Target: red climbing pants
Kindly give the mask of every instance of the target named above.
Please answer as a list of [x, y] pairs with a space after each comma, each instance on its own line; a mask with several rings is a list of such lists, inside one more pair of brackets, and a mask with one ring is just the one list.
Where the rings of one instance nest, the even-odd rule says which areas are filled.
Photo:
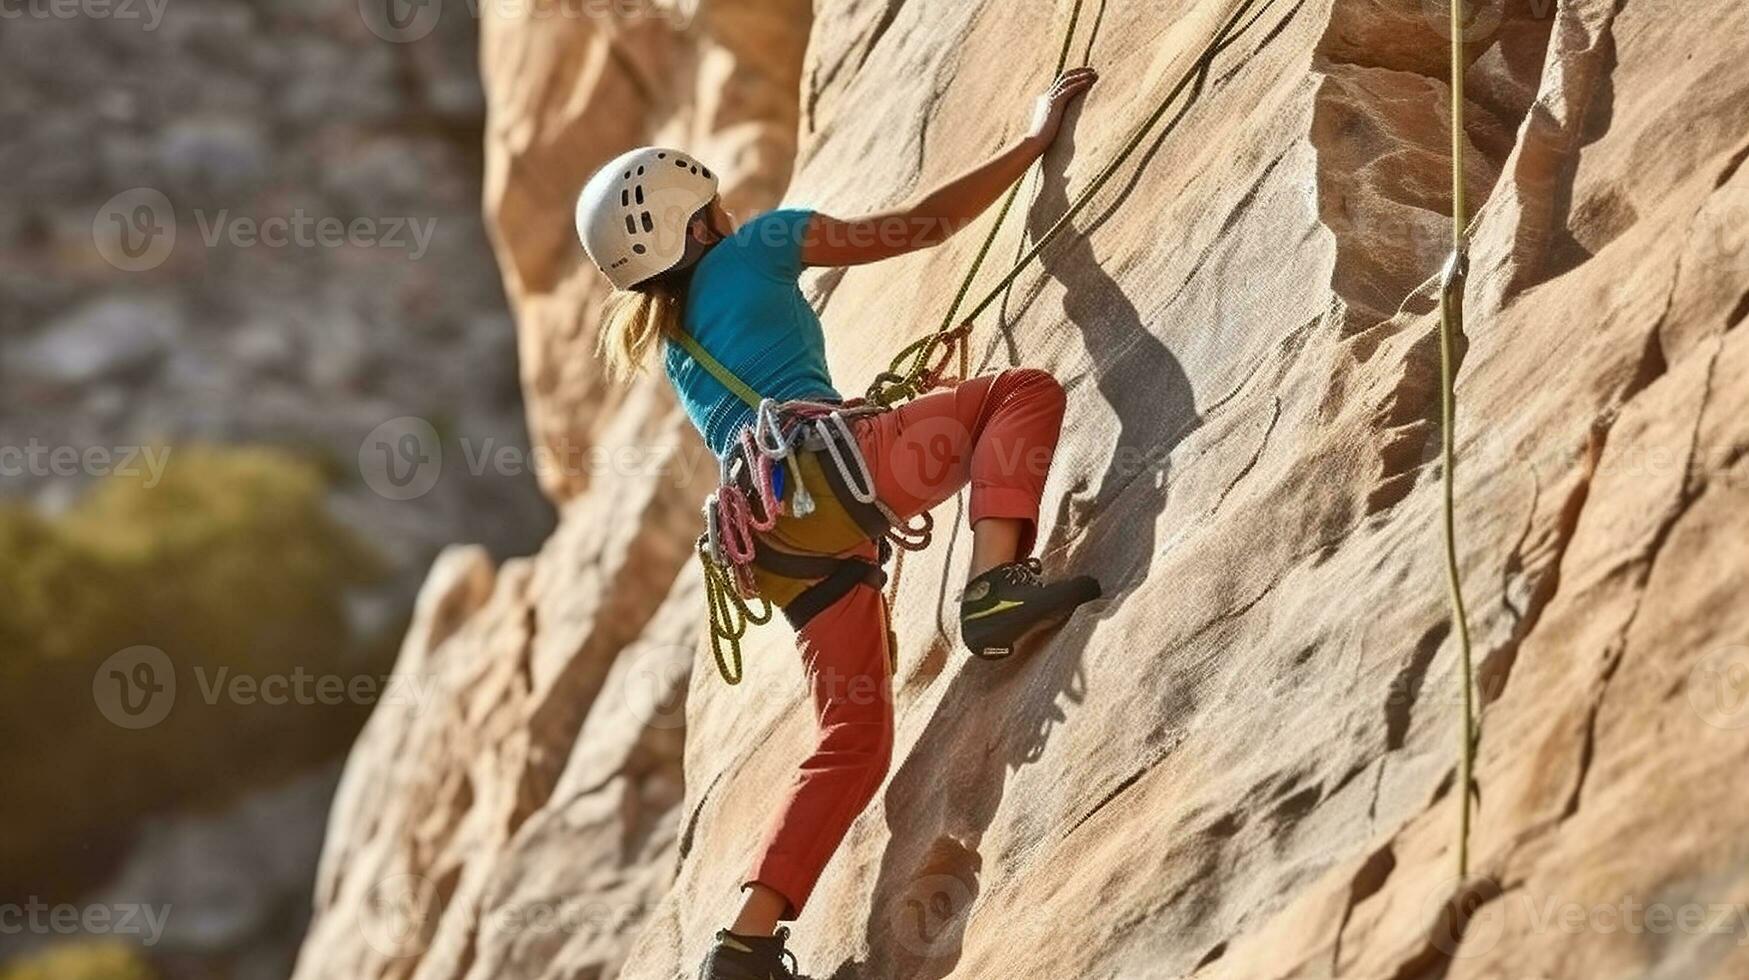
[[[787, 919], [800, 914], [831, 855], [886, 778], [893, 745], [893, 713], [884, 599], [876, 589], [862, 584], [815, 617], [798, 634], [798, 647], [812, 695], [818, 731], [814, 753], [802, 764], [746, 879], [777, 891], [788, 901]], [[856, 435], [874, 478], [878, 497], [897, 515], [907, 518], [931, 509], [970, 484], [970, 522], [990, 517], [1024, 520], [1020, 554], [1029, 554], [1033, 546], [1041, 497], [1063, 418], [1065, 392], [1053, 376], [1035, 369], [1011, 369], [927, 395], [898, 409], [855, 422]]]

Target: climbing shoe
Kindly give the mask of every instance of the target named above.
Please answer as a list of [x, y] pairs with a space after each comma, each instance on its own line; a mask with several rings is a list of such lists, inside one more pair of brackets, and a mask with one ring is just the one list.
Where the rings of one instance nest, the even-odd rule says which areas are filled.
[[1042, 578], [1042, 566], [1038, 559], [1030, 558], [995, 567], [971, 580], [961, 597], [961, 636], [973, 654], [985, 659], [1002, 659], [1008, 657], [1020, 641], [1033, 632], [1062, 622], [1079, 606], [1100, 596], [1101, 590], [1097, 581], [1089, 576], [1079, 576], [1046, 585]]
[[797, 973], [796, 958], [784, 947], [790, 932], [787, 928], [779, 928], [774, 936], [764, 937], [743, 936], [723, 929], [719, 932], [700, 969], [699, 980], [808, 980]]

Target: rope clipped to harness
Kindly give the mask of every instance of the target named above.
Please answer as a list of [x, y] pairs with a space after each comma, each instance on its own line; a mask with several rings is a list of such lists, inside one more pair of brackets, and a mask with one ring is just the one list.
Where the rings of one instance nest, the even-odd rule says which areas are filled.
[[[773, 531], [787, 511], [796, 518], [810, 517], [819, 506], [807, 487], [799, 459], [804, 443], [816, 448], [837, 472], [837, 485], [853, 502], [878, 511], [880, 518], [868, 517], [872, 524], [884, 523], [885, 531], [871, 530], [870, 535], [910, 551], [928, 546], [933, 526], [927, 513], [908, 525], [878, 500], [874, 478], [849, 422], [886, 410], [881, 406], [864, 403], [841, 404], [803, 400], [781, 402], [761, 397], [687, 334], [672, 337], [701, 366], [754, 411], [754, 421], [742, 430], [733, 450], [721, 461], [719, 486], [704, 504], [705, 532], [695, 545], [705, 589], [712, 651], [720, 674], [729, 685], [738, 685], [745, 674], [741, 644], [750, 625], [762, 625], [772, 618], [775, 606], [760, 594], [753, 567], [761, 562], [759, 535]], [[820, 584], [846, 588], [881, 575], [878, 566], [863, 560], [814, 556], [835, 564]], [[784, 609], [793, 622], [798, 622], [796, 601]], [[751, 493], [743, 489], [741, 474], [745, 473]], [[785, 502], [783, 484], [787, 484], [789, 499]]]
[[[1013, 209], [1024, 184], [1022, 179], [1009, 190], [991, 226], [973, 259], [937, 331], [902, 348], [893, 358], [888, 371], [880, 373], [870, 387], [866, 399], [877, 404], [892, 405], [913, 399], [947, 382], [946, 366], [957, 350], [959, 363], [958, 377], [963, 379], [968, 373], [969, 352], [966, 345], [972, 326], [970, 317], [955, 326], [956, 317]], [[1064, 34], [1054, 74], [1060, 76], [1066, 68], [1083, 9], [1085, 0], [1075, 0]], [[941, 356], [932, 367], [929, 362], [939, 349]]]
[[723, 565], [711, 557], [702, 538], [697, 549], [707, 602], [710, 639], [714, 659], [722, 678], [731, 686], [739, 684], [744, 675], [741, 643], [750, 625], [763, 625], [771, 620], [774, 610], [770, 602], [756, 597], [752, 606], [742, 595], [743, 584]]

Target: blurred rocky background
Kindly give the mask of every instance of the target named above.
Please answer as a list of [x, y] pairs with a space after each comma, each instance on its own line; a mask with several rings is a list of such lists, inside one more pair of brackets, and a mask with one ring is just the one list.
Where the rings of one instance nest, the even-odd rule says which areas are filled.
[[[533, 549], [554, 523], [528, 451], [514, 329], [480, 215], [485, 107], [478, 73], [477, 21], [460, 2], [425, 20], [417, 6], [354, 0], [123, 0], [8, 4], [0, 18], [0, 661], [0, 900], [25, 916], [0, 926], [0, 977], [285, 977], [309, 913], [314, 868], [340, 757], [375, 703], [416, 694], [384, 682], [417, 588], [439, 546], [469, 540], [501, 559]], [[55, 923], [55, 908], [170, 908], [155, 942], [116, 923]]]

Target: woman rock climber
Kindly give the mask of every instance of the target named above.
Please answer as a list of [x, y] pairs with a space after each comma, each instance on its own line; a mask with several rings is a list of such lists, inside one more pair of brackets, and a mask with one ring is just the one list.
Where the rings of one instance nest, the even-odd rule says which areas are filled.
[[[731, 385], [778, 403], [834, 404], [842, 402], [827, 371], [822, 327], [797, 286], [803, 268], [862, 265], [938, 244], [988, 209], [1057, 139], [1068, 107], [1097, 81], [1091, 68], [1063, 74], [1039, 100], [1029, 134], [982, 165], [899, 210], [848, 221], [800, 209], [773, 211], [735, 229], [717, 197], [717, 175], [685, 153], [651, 146], [623, 155], [592, 178], [579, 199], [576, 224], [588, 254], [616, 288], [604, 316], [599, 348], [612, 377], [627, 379], [661, 341], [664, 369], [695, 426], [720, 459], [737, 452], [759, 413]], [[925, 513], [969, 484], [973, 542], [969, 582], [961, 596], [961, 635], [973, 653], [993, 659], [1008, 653], [1022, 636], [1059, 622], [1098, 593], [1098, 584], [1085, 576], [1047, 584], [1033, 550], [1042, 492], [1063, 419], [1064, 391], [1054, 377], [1035, 369], [1011, 369], [961, 382], [888, 411], [849, 415], [849, 426], [881, 505], [900, 520]], [[700, 974], [707, 980], [765, 980], [797, 976], [780, 922], [799, 916], [827, 862], [886, 776], [894, 736], [886, 610], [876, 581], [855, 584], [798, 628], [798, 645], [818, 720], [818, 742], [782, 802], [744, 883], [741, 910], [708, 952]], [[689, 353], [685, 343], [705, 351], [717, 374]], [[873, 541], [855, 549], [873, 560]]]

